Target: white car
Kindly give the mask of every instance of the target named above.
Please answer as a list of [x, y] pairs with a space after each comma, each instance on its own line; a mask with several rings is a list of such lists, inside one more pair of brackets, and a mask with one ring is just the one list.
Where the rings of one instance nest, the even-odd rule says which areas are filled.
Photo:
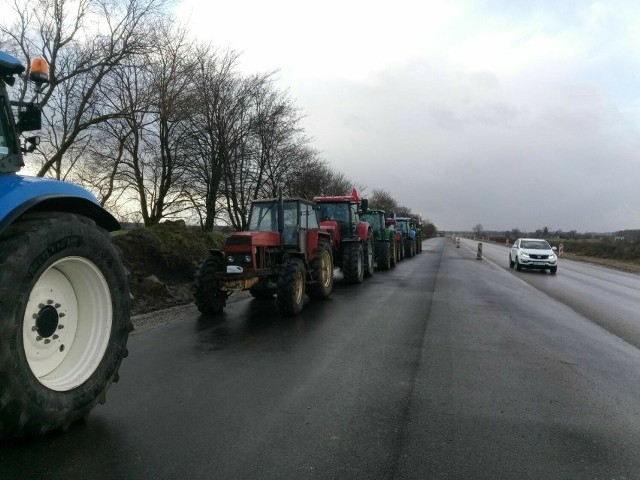
[[554, 275], [557, 271], [557, 262], [556, 247], [551, 247], [546, 240], [540, 239], [521, 238], [515, 241], [511, 249], [509, 256], [509, 265], [511, 269], [515, 266], [519, 272], [522, 268], [537, 269], [543, 270], [548, 269]]

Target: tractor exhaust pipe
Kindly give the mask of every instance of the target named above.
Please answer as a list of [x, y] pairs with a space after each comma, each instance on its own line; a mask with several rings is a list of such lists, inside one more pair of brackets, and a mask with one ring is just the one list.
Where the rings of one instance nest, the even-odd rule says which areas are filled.
[[277, 212], [277, 223], [279, 235], [280, 246], [280, 250], [283, 251], [284, 249], [284, 208], [282, 192], [281, 188], [278, 189]]

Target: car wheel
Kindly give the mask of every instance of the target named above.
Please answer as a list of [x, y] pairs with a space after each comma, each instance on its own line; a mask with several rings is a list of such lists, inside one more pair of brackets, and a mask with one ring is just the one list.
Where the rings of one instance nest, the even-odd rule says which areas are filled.
[[556, 267], [552, 267], [549, 269], [551, 274], [556, 274], [557, 270], [557, 265]]
[[515, 264], [512, 259], [510, 254], [509, 257], [509, 268], [513, 268]]
[[518, 259], [516, 256], [515, 262], [515, 266], [517, 271], [521, 271], [522, 269], [522, 267], [518, 260]]

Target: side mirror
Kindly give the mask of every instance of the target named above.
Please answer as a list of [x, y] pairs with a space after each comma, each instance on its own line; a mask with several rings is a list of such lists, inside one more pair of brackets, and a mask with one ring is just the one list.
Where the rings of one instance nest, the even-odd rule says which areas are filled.
[[368, 199], [362, 199], [360, 203], [362, 213], [364, 214], [367, 212], [368, 208]]
[[24, 144], [22, 147], [22, 152], [25, 153], [30, 153], [34, 151], [40, 143], [40, 137], [38, 136], [33, 136], [25, 138]]
[[557, 250], [557, 247], [553, 246], [552, 249], [552, 251], [557, 252], [558, 248]]
[[25, 109], [20, 112], [18, 120], [17, 125], [18, 134], [26, 131], [41, 130], [41, 109], [39, 105], [31, 104], [25, 104]]

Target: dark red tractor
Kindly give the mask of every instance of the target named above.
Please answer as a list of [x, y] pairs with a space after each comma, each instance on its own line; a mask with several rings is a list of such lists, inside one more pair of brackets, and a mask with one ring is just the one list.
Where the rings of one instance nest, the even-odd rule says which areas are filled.
[[320, 225], [331, 233], [334, 263], [341, 268], [345, 280], [350, 283], [361, 283], [364, 277], [370, 277], [374, 271], [374, 245], [371, 227], [361, 216], [367, 211], [368, 201], [359, 197], [357, 192], [354, 188], [351, 195], [340, 196], [316, 197], [312, 200], [319, 206]]
[[210, 255], [198, 268], [195, 278], [195, 302], [200, 312], [206, 315], [221, 314], [228, 298], [234, 291], [248, 290], [256, 298], [270, 298], [276, 293], [278, 307], [282, 314], [291, 315], [301, 312], [305, 293], [312, 299], [325, 299], [330, 296], [333, 285], [333, 260], [330, 234], [319, 225], [316, 206], [311, 202], [300, 199], [280, 199], [253, 200], [251, 207], [247, 231], [233, 233], [227, 239], [223, 251], [211, 250]]

